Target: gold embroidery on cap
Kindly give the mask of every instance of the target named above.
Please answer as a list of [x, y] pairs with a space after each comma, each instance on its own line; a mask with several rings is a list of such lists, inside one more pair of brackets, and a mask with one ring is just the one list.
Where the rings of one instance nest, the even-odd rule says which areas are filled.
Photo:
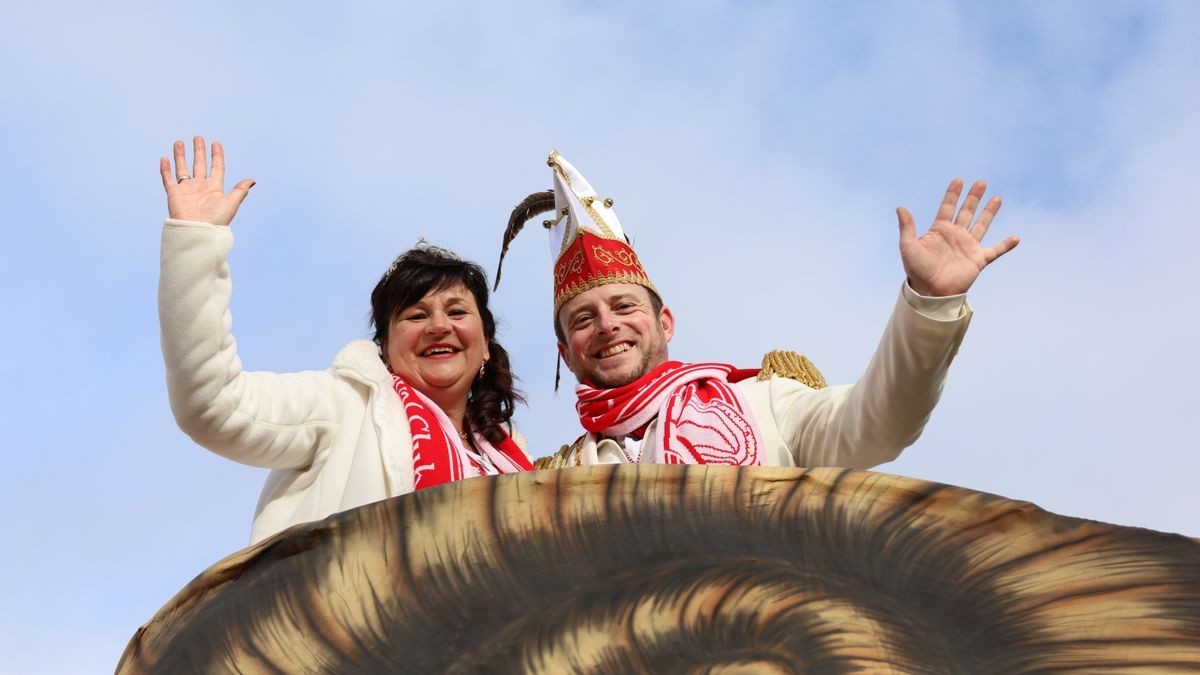
[[583, 264], [583, 255], [582, 251], [577, 250], [569, 260], [560, 260], [560, 264], [556, 265], [554, 274], [556, 287], [564, 282], [569, 274], [581, 271]]
[[607, 267], [614, 261], [614, 257], [601, 245], [593, 245], [593, 256]]
[[600, 229], [603, 236], [608, 239], [622, 241], [624, 240], [614, 234], [598, 211], [592, 206], [592, 201], [596, 197], [591, 197], [584, 205], [585, 210]]
[[562, 289], [555, 298], [554, 311], [555, 316], [565, 302], [586, 291], [603, 285], [621, 283], [635, 284], [643, 286], [657, 294], [657, 290], [643, 270], [639, 270], [641, 274], [623, 273], [618, 273], [607, 275], [602, 275], [580, 282], [574, 283]]

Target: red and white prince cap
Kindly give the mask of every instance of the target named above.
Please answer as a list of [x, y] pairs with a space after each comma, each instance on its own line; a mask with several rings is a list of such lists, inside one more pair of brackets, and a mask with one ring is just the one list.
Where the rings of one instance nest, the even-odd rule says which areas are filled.
[[552, 170], [554, 190], [532, 194], [523, 200], [513, 211], [506, 230], [496, 277], [498, 287], [503, 259], [511, 242], [527, 221], [541, 213], [553, 210], [556, 218], [542, 223], [550, 232], [551, 256], [553, 260], [553, 303], [555, 316], [563, 303], [590, 289], [607, 284], [622, 283], [641, 285], [658, 294], [637, 255], [631, 247], [614, 211], [612, 198], [601, 198], [579, 171], [555, 151], [551, 151], [547, 161]]

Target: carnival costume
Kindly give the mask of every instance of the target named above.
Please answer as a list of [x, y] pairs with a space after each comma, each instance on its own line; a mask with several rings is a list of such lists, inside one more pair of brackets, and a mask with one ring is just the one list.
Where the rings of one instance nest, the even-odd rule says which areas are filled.
[[[947, 371], [973, 314], [964, 294], [935, 299], [918, 295], [906, 283], [871, 363], [857, 384], [829, 387], [809, 360], [791, 352], [768, 353], [760, 369], [740, 369], [728, 364], [667, 362], [622, 388], [602, 390], [583, 383], [576, 387], [577, 409], [587, 433], [552, 456], [536, 461], [539, 468], [606, 463], [675, 463], [868, 468], [893, 459], [918, 438], [940, 396]], [[500, 261], [526, 220], [553, 208], [554, 218], [543, 223], [550, 233], [553, 270], [555, 322], [562, 304], [591, 288], [614, 283], [638, 284], [658, 294], [637, 254], [633, 251], [612, 208], [612, 198], [601, 198], [579, 171], [554, 151], [547, 159], [555, 181], [553, 190], [528, 196], [513, 212], [504, 240]]]

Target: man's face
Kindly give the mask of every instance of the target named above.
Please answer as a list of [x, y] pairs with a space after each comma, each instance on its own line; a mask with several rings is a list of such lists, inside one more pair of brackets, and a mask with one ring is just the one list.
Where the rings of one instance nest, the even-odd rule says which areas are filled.
[[637, 284], [607, 284], [585, 291], [562, 305], [557, 317], [567, 342], [558, 344], [560, 354], [578, 380], [600, 388], [613, 388], [629, 384], [668, 359], [668, 343], [673, 335], [674, 319], [668, 307], [655, 313], [648, 289]]

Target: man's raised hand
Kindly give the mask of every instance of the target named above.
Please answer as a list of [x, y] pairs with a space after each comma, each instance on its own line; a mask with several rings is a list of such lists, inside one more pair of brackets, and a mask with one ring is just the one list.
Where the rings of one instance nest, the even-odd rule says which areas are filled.
[[922, 295], [939, 297], [966, 293], [985, 267], [1018, 245], [1020, 239], [1014, 235], [991, 247], [984, 247], [981, 243], [1001, 205], [1000, 197], [992, 197], [973, 224], [974, 215], [986, 189], [985, 181], [977, 181], [971, 188], [955, 216], [955, 212], [963, 187], [963, 180], [957, 178], [951, 181], [931, 227], [924, 235], [918, 237], [912, 214], [902, 206], [897, 209], [900, 232], [900, 250], [903, 267], [913, 290]]
[[168, 216], [174, 219], [200, 221], [220, 225], [229, 225], [242, 202], [255, 182], [251, 179], [242, 179], [226, 194], [223, 188], [225, 165], [223, 149], [219, 142], [212, 143], [212, 166], [209, 172], [205, 142], [201, 135], [193, 138], [193, 163], [190, 173], [187, 168], [185, 147], [183, 141], [176, 140], [173, 147], [174, 173], [168, 158], [160, 157], [160, 171], [167, 196]]

